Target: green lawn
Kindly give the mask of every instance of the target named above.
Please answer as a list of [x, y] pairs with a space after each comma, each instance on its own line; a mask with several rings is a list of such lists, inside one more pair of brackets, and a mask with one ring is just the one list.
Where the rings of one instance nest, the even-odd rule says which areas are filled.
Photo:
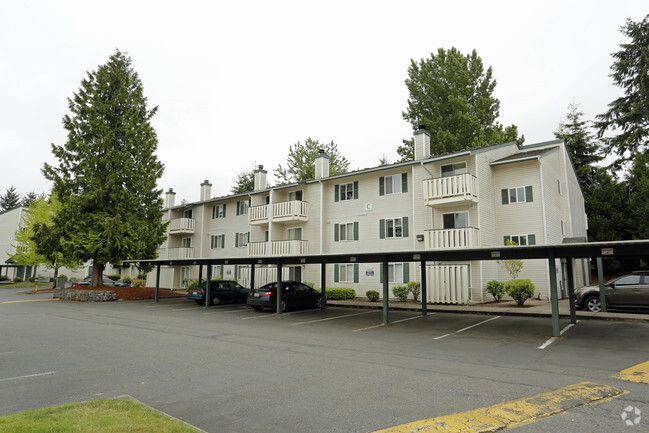
[[106, 400], [98, 399], [93, 401], [67, 404], [60, 406], [25, 411], [0, 417], [0, 431], [16, 433], [112, 433], [197, 433], [201, 431], [182, 422], [171, 418], [135, 401], [118, 399], [114, 400]]

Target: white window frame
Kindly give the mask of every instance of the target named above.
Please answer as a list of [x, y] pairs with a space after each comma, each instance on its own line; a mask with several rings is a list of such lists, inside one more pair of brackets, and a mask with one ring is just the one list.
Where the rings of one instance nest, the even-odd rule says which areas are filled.
[[[303, 232], [302, 227], [295, 227], [287, 229], [287, 240], [303, 240], [302, 236]], [[291, 233], [299, 233], [299, 237], [295, 238], [291, 237]]]
[[183, 213], [183, 218], [193, 219], [193, 209], [185, 209]]
[[402, 174], [394, 174], [396, 175], [384, 176], [384, 191], [385, 195], [398, 194], [402, 194]]
[[[339, 226], [339, 240], [342, 241], [353, 241], [354, 239], [354, 223], [352, 222], [350, 223], [340, 223]], [[343, 235], [344, 232], [344, 237]]]
[[[525, 186], [520, 186], [522, 187], [516, 187], [508, 188], [508, 192], [509, 204], [515, 204], [526, 203], [526, 197]], [[514, 194], [514, 200], [512, 200], [512, 191]], [[522, 199], [520, 199], [521, 195], [521, 190], [522, 192]]]
[[351, 183], [347, 183], [341, 184], [339, 186], [339, 200], [341, 201], [352, 200], [354, 199], [354, 182], [349, 182]]
[[[192, 248], [192, 238], [190, 237], [186, 237], [181, 239], [181, 247], [184, 248]], [[187, 244], [189, 245], [186, 245]]]
[[[519, 234], [515, 235], [509, 235], [509, 240], [514, 243], [518, 246], [524, 246], [529, 245], [528, 235], [527, 234], [523, 234], [517, 235]], [[520, 240], [524, 238], [525, 242], [526, 243], [521, 243]], [[514, 238], [518, 238], [515, 241]]]
[[[464, 228], [468, 228], [470, 225], [469, 216], [469, 212], [467, 211], [463, 211], [461, 212], [452, 212], [442, 213], [442, 229], [449, 229]], [[457, 215], [462, 214], [466, 215], [466, 226], [460, 227], [457, 226]], [[443, 218], [447, 215], [454, 215], [454, 226], [452, 227], [446, 227], [445, 224], [445, 218]]]
[[210, 248], [213, 249], [224, 249], [225, 247], [225, 241], [224, 243], [225, 236], [224, 234], [221, 234], [217, 235], [211, 235]]
[[224, 218], [225, 210], [225, 204], [222, 204], [218, 205], [214, 205], [212, 208], [212, 219], [223, 218]]
[[[290, 191], [288, 194], [288, 201], [302, 201], [304, 194], [303, 195], [303, 190], [298, 190], [294, 191]], [[298, 193], [300, 197], [298, 199]]]
[[238, 247], [244, 247], [248, 245], [249, 239], [249, 232], [244, 232], [242, 233], [236, 233], [237, 239], [237, 243]]
[[[403, 219], [404, 218], [400, 217], [395, 218], [385, 219], [385, 238], [403, 238]], [[392, 230], [392, 234], [390, 236], [390, 230]]]
[[404, 263], [388, 263], [388, 283], [403, 283], [403, 269]]
[[339, 282], [354, 283], [354, 263], [346, 263], [344, 264], [339, 264]]
[[[460, 163], [445, 164], [440, 167], [440, 177], [449, 177], [468, 173], [467, 164], [466, 162], [458, 162]], [[451, 171], [446, 174], [444, 172], [444, 168], [451, 167]]]
[[241, 215], [248, 214], [249, 204], [249, 202], [247, 201], [238, 201], [237, 204], [237, 215]]

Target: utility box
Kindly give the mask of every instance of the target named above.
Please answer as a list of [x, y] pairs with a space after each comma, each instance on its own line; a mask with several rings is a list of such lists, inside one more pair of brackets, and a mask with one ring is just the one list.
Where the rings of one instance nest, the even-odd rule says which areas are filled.
[[66, 281], [66, 277], [57, 277], [56, 280], [56, 287], [59, 288], [65, 288]]

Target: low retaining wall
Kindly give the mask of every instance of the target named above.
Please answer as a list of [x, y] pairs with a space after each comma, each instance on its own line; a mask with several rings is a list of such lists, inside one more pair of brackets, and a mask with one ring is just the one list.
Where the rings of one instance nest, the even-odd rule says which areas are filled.
[[82, 290], [76, 289], [55, 289], [53, 295], [54, 298], [58, 298], [64, 300], [89, 301], [97, 301], [101, 302], [108, 301], [117, 301], [117, 294], [113, 291]]

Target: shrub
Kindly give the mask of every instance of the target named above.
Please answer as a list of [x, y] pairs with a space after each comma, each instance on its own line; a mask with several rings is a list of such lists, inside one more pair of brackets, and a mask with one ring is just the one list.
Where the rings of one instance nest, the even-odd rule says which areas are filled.
[[145, 285], [146, 283], [146, 279], [144, 279], [136, 278], [132, 280], [131, 285], [134, 287], [141, 287]]
[[409, 293], [409, 289], [408, 286], [396, 286], [391, 290], [393, 290], [393, 294], [401, 301], [406, 301]]
[[0, 275], [0, 281], [4, 281], [8, 280], [8, 279], [7, 275]]
[[147, 276], [147, 274], [146, 273], [142, 273], [137, 275], [137, 279], [142, 279], [146, 280]]
[[114, 281], [119, 281], [121, 277], [121, 275], [119, 274], [114, 274], [110, 275], [107, 275], [108, 278]]
[[505, 293], [505, 285], [501, 282], [496, 280], [492, 280], [487, 283], [486, 290], [489, 293], [493, 296], [496, 302], [500, 301]]
[[185, 287], [186, 288], [194, 288], [199, 286], [199, 282], [197, 278], [187, 278], [183, 280], [183, 284]]
[[523, 305], [525, 301], [533, 296], [535, 292], [535, 288], [531, 280], [527, 279], [519, 279], [517, 280], [512, 280], [506, 283], [505, 287], [508, 295], [512, 297], [517, 303], [520, 307]]
[[421, 293], [421, 286], [420, 282], [408, 282], [407, 285], [409, 292], [412, 293], [415, 302], [418, 302], [420, 293]]
[[328, 300], [335, 300], [354, 299], [356, 296], [355, 290], [350, 288], [326, 288], [326, 296]]
[[24, 280], [20, 277], [15, 277], [14, 276], [13, 281], [18, 283], [23, 281]]
[[120, 282], [125, 283], [131, 285], [133, 281], [133, 280], [130, 276], [126, 276], [120, 280]]
[[366, 294], [367, 298], [372, 302], [376, 302], [379, 300], [379, 296], [380, 296], [378, 291], [370, 290], [366, 292]]
[[60, 274], [59, 273], [58, 278], [65, 278], [65, 281], [68, 281], [68, 277], [64, 274]]

